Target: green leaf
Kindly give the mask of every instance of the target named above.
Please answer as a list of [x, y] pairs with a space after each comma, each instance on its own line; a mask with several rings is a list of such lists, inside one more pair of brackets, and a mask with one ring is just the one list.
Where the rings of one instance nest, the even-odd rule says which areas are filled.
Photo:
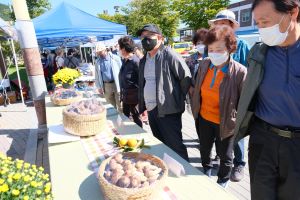
[[180, 13], [180, 18], [183, 22], [187, 24], [187, 26], [195, 30], [199, 29], [200, 28], [209, 28], [208, 21], [209, 20], [213, 18], [214, 18], [217, 13], [218, 12], [223, 9], [229, 6], [230, 0], [213, 0], [215, 1], [207, 0], [172, 0], [172, 6], [174, 10], [175, 10]]
[[122, 13], [115, 13], [115, 15], [101, 14], [97, 14], [100, 18], [114, 22], [120, 23], [126, 25], [129, 34], [137, 37], [136, 33], [142, 26], [149, 23], [153, 23], [158, 25], [161, 29], [165, 37], [170, 39], [176, 35], [176, 30], [179, 24], [179, 12], [173, 9], [172, 4], [172, 0], [135, 0], [130, 2], [127, 6], [121, 8]]

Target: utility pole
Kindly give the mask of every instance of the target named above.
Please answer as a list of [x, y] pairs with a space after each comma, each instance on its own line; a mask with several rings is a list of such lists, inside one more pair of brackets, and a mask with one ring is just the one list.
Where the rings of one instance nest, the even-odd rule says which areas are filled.
[[34, 27], [29, 15], [27, 5], [25, 0], [12, 0], [13, 4], [13, 9], [15, 14], [16, 20], [16, 27], [24, 60], [24, 64], [25, 64], [30, 86], [34, 104], [37, 116], [39, 129], [41, 130], [46, 128], [46, 117], [45, 100], [45, 96], [47, 93], [46, 85], [38, 46]]

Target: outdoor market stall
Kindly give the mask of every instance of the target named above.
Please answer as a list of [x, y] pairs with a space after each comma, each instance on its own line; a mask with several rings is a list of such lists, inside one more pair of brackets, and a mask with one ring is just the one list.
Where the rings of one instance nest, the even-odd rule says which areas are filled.
[[69, 47], [76, 46], [89, 42], [91, 37], [96, 37], [97, 41], [99, 41], [113, 38], [114, 35], [127, 35], [126, 26], [101, 19], [87, 13], [67, 3], [63, 2], [55, 8], [49, 11], [38, 17], [33, 19], [35, 30], [38, 41], [39, 47], [52, 47], [65, 46]]
[[[222, 200], [237, 199], [222, 188], [198, 170], [196, 169], [165, 145], [131, 121], [126, 117], [118, 112], [102, 98], [99, 99], [107, 109], [107, 122], [105, 131], [94, 136], [86, 137], [71, 138], [72, 142], [68, 142], [58, 143], [59, 139], [55, 140], [50, 132], [56, 127], [58, 134], [64, 131], [62, 127], [63, 118], [62, 112], [65, 107], [54, 106], [51, 102], [49, 97], [46, 98], [47, 121], [49, 132], [49, 151], [50, 171], [53, 188], [53, 194], [57, 200], [72, 199], [96, 200], [105, 199], [99, 185], [97, 178], [97, 169], [104, 159], [112, 155], [112, 141], [114, 136], [120, 137], [144, 139], [147, 145], [150, 145], [150, 149], [142, 149], [143, 153], [151, 154], [163, 159], [166, 153], [169, 157], [167, 165], [173, 169], [168, 171], [178, 172], [179, 177], [175, 176], [172, 172], [169, 173], [157, 199], [182, 199], [186, 200], [191, 199], [224, 199]], [[184, 170], [185, 175], [181, 174]]]

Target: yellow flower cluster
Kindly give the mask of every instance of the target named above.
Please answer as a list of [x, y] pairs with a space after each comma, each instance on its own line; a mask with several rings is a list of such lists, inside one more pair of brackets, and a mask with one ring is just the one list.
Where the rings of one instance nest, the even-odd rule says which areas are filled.
[[41, 167], [37, 168], [37, 166], [26, 163], [22, 160], [18, 159], [14, 160], [10, 157], [7, 157], [0, 153], [0, 199], [30, 200], [35, 199], [52, 200], [53, 198], [51, 191], [51, 184], [49, 181], [49, 175], [44, 173], [44, 169]]
[[74, 84], [74, 80], [80, 76], [81, 75], [80, 72], [74, 69], [67, 68], [63, 68], [63, 69], [57, 71], [53, 76], [53, 81], [55, 85], [60, 84], [70, 84], [70, 85]]

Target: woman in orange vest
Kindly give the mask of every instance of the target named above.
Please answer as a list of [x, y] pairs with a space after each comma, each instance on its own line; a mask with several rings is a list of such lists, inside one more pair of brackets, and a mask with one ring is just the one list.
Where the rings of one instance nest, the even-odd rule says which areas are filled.
[[211, 152], [214, 141], [220, 144], [220, 149], [218, 153], [220, 157], [220, 164], [217, 181], [222, 187], [226, 187], [228, 183], [232, 166], [233, 158], [232, 154], [233, 150], [233, 132], [235, 127], [236, 113], [240, 94], [247, 72], [246, 67], [233, 60], [230, 56], [237, 50], [237, 41], [233, 29], [225, 25], [212, 27], [208, 33], [204, 42], [208, 49], [208, 57], [200, 62], [197, 75], [195, 82], [195, 87], [192, 99], [192, 108], [194, 119], [199, 120], [198, 124], [199, 132], [198, 136], [200, 141], [200, 151], [203, 169], [206, 175], [210, 176], [212, 169], [212, 161], [210, 157]]

